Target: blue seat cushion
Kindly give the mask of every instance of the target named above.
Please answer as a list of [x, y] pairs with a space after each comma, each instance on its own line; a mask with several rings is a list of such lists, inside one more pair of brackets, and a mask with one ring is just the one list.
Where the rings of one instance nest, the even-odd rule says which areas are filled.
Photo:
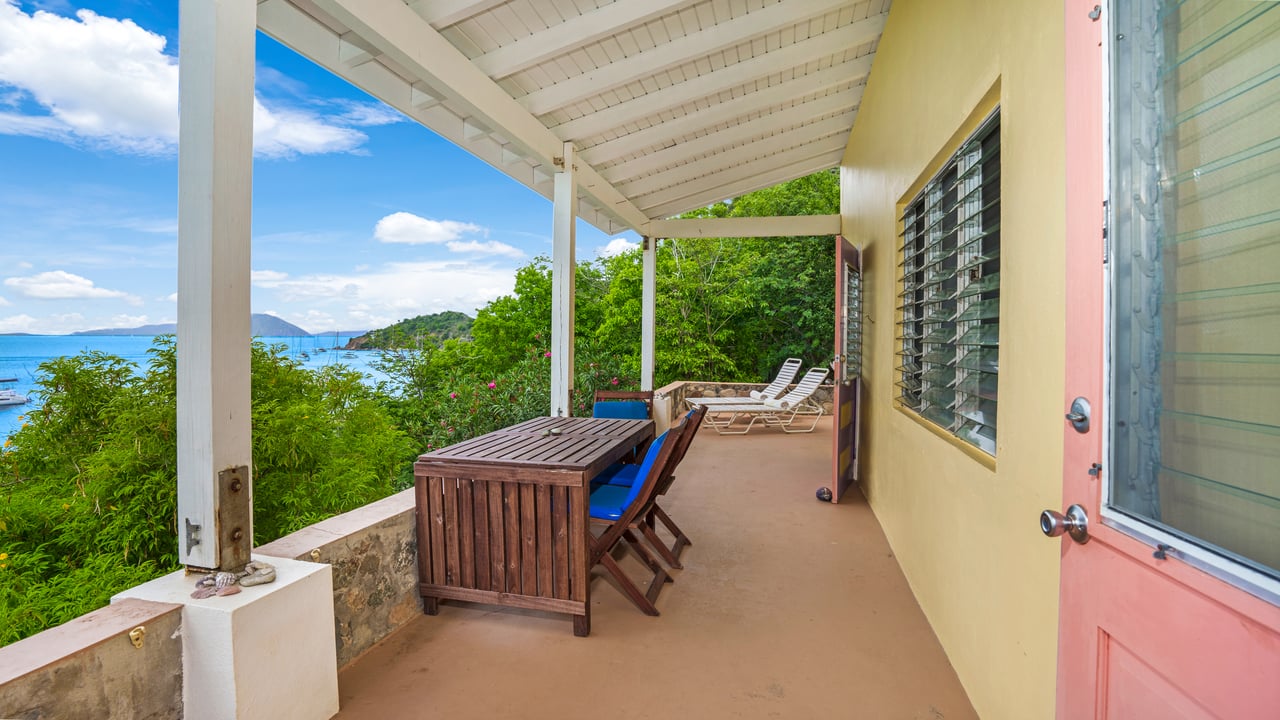
[[628, 507], [631, 488], [606, 484], [598, 487], [591, 492], [590, 499], [590, 517], [605, 520], [618, 520]]
[[622, 400], [620, 401], [600, 401], [595, 403], [593, 407], [593, 417], [599, 418], [622, 419], [635, 419], [642, 420], [649, 419], [649, 412], [646, 403], [641, 400]]
[[[591, 517], [604, 520], [617, 520], [636, 499], [644, 483], [642, 481], [651, 470], [668, 435], [666, 431], [656, 438], [650, 446], [642, 463], [634, 468], [637, 480], [628, 486], [610, 484], [606, 483], [597, 485], [594, 479], [589, 500], [589, 513]], [[606, 469], [598, 477], [603, 476], [610, 469]]]
[[604, 484], [625, 487], [631, 487], [639, 478], [639, 465], [618, 463], [608, 467], [592, 480], [592, 487]]

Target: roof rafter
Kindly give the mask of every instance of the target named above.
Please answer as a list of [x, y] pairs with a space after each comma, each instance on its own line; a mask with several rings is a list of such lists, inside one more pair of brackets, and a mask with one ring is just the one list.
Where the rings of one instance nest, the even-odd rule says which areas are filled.
[[680, 143], [676, 146], [657, 151], [602, 170], [601, 174], [609, 181], [616, 184], [643, 174], [678, 164], [691, 158], [745, 142], [756, 136], [774, 131], [781, 126], [795, 126], [832, 113], [843, 112], [838, 118], [847, 128], [853, 117], [852, 110], [858, 106], [862, 93], [862, 87], [849, 91], [830, 95], [781, 110]]
[[563, 55], [617, 33], [626, 28], [662, 16], [687, 3], [687, 0], [647, 0], [647, 2], [616, 2], [579, 16], [474, 58], [475, 65], [495, 80], [529, 68], [543, 61]]
[[735, 46], [751, 38], [798, 24], [808, 19], [847, 6], [849, 0], [809, 0], [798, 15], [796, 3], [777, 3], [762, 9], [687, 35], [528, 94], [519, 101], [533, 115], [540, 116], [565, 106], [727, 48]]
[[[731, 186], [741, 181], [764, 177], [771, 178], [776, 176], [775, 170], [779, 167], [805, 162], [820, 157], [827, 157], [834, 151], [843, 151], [847, 140], [838, 134], [789, 148], [776, 153], [682, 182], [636, 197], [636, 204], [646, 210], [682, 200], [718, 192], [720, 188]], [[722, 195], [712, 198], [713, 202], [730, 196]], [[776, 180], [764, 185], [776, 184]]]
[[[592, 137], [610, 129], [626, 125], [652, 115], [805, 65], [848, 48], [859, 46], [876, 38], [883, 26], [885, 16], [879, 15], [749, 59], [632, 99], [552, 127], [558, 137], [567, 140]], [[803, 76], [806, 84], [813, 82], [815, 90], [869, 75], [873, 57], [865, 56]]]
[[632, 197], [642, 197], [665, 188], [690, 182], [728, 170], [740, 167], [742, 157], [759, 159], [773, 157], [775, 163], [782, 158], [775, 157], [781, 152], [791, 153], [793, 149], [806, 147], [846, 131], [855, 113], [851, 111], [845, 114], [795, 127], [748, 143], [741, 143], [734, 146], [732, 151], [709, 156], [677, 166], [665, 172], [643, 176], [629, 182], [618, 184], [619, 190]]
[[720, 201], [737, 197], [749, 192], [769, 187], [817, 172], [838, 166], [845, 149], [842, 147], [825, 155], [820, 155], [783, 166], [769, 169], [769, 175], [758, 175], [742, 179], [698, 194], [646, 209], [654, 218], [665, 218], [684, 212], [690, 208], [703, 207]]
[[506, 0], [408, 0], [407, 4], [411, 9], [435, 28], [442, 29], [490, 10], [508, 1]]
[[[729, 122], [739, 117], [794, 100], [799, 96], [794, 86], [783, 83], [737, 97], [599, 144], [583, 149], [579, 157], [594, 165], [601, 165], [656, 145], [669, 145], [686, 136], [705, 131], [719, 124]], [[815, 73], [823, 76], [815, 84], [816, 92], [848, 80], [835, 71], [842, 65]]]

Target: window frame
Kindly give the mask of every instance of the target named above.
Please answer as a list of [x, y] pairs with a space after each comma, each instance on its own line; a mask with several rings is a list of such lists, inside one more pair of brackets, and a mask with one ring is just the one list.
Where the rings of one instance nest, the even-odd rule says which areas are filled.
[[[900, 204], [895, 336], [895, 406], [981, 461], [993, 466], [997, 453], [1000, 295], [1000, 199], [1001, 107], [995, 103], [941, 161], [941, 167]], [[993, 337], [980, 328], [995, 328]]]

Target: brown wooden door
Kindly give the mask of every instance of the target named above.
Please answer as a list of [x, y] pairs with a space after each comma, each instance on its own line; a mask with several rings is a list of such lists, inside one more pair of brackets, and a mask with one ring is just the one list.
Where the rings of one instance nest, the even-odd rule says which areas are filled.
[[834, 439], [833, 460], [832, 501], [837, 503], [857, 477], [861, 396], [862, 331], [860, 251], [843, 237], [836, 236], [835, 336], [836, 358], [834, 365], [833, 432]]
[[[1061, 720], [1096, 718], [1280, 718], [1280, 608], [1276, 603], [1276, 567], [1249, 568], [1275, 562], [1274, 543], [1239, 543], [1242, 529], [1265, 537], [1276, 525], [1255, 519], [1277, 507], [1275, 421], [1244, 423], [1231, 416], [1248, 411], [1275, 418], [1280, 376], [1231, 344], [1267, 343], [1274, 333], [1232, 333], [1233, 324], [1276, 322], [1280, 308], [1236, 272], [1218, 271], [1233, 253], [1260, 253], [1277, 241], [1241, 235], [1254, 226], [1232, 220], [1229, 211], [1252, 197], [1270, 203], [1274, 191], [1254, 195], [1276, 165], [1231, 178], [1227, 160], [1244, 158], [1232, 143], [1275, 148], [1275, 114], [1264, 115], [1269, 94], [1248, 95], [1255, 68], [1275, 65], [1280, 8], [1246, 0], [1159, 6], [1150, 1], [1108, 3], [1106, 13], [1128, 13], [1129, 19], [1102, 16], [1092, 0], [1067, 0], [1066, 5], [1067, 313], [1066, 409], [1079, 396], [1091, 405], [1088, 427], [1065, 427], [1063, 506], [1078, 505], [1089, 521], [1083, 544], [1062, 536], [1057, 714]], [[1191, 111], [1165, 113], [1173, 122], [1146, 122], [1162, 102], [1191, 106]], [[1105, 183], [1104, 129], [1111, 126], [1112, 187]], [[1104, 108], [1103, 79], [1116, 74], [1111, 115]], [[1214, 103], [1196, 97], [1206, 76], [1213, 79]], [[1115, 97], [1139, 86], [1138, 111]], [[1109, 41], [1122, 64], [1108, 69], [1102, 56]], [[1250, 272], [1274, 274], [1279, 265], [1255, 261]], [[1215, 147], [1194, 146], [1191, 131], [1219, 142]], [[1229, 485], [1261, 478], [1253, 494]], [[1169, 95], [1144, 85], [1154, 77], [1168, 85]], [[1247, 133], [1251, 121], [1262, 131], [1241, 139], [1221, 132]], [[1225, 98], [1233, 73], [1243, 89]], [[1141, 492], [1146, 500], [1142, 509], [1125, 497]], [[1235, 108], [1221, 105], [1237, 95], [1246, 102]], [[1216, 233], [1192, 227], [1205, 217]], [[1105, 219], [1104, 198], [1112, 203], [1111, 221]], [[1170, 207], [1151, 209], [1155, 197]], [[1164, 240], [1136, 245], [1133, 238]], [[1272, 25], [1251, 27], [1256, 17]], [[1195, 172], [1179, 172], [1190, 161]]]

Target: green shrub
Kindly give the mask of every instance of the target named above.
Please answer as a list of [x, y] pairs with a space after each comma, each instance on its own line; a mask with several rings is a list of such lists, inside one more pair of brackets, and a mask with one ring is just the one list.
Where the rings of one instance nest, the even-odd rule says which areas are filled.
[[[0, 452], [0, 641], [11, 642], [104, 605], [113, 593], [177, 568], [176, 447], [176, 351], [173, 337], [159, 337], [145, 372], [118, 358], [95, 352], [52, 360], [41, 366], [37, 392], [39, 407]], [[332, 515], [352, 509], [389, 495], [412, 447], [357, 373], [338, 366], [315, 372], [305, 370], [276, 347], [252, 344], [252, 407], [255, 546]]]

